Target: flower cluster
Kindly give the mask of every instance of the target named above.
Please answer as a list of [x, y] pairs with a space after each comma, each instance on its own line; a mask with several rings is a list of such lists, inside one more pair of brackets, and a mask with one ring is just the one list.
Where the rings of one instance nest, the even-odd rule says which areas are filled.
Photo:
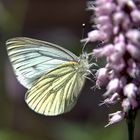
[[120, 103], [122, 107], [121, 111], [118, 111], [109, 115], [109, 123], [105, 126], [118, 122], [123, 119], [129, 110], [134, 110], [138, 109], [140, 102], [140, 33], [139, 29], [140, 21], [140, 0], [96, 0], [94, 4], [89, 6], [89, 9], [94, 11], [96, 15], [92, 17], [96, 24], [96, 28], [89, 32], [86, 40], [91, 42], [98, 41], [103, 41], [102, 46], [98, 47], [99, 48], [93, 50], [94, 56], [98, 58], [101, 57], [105, 57], [107, 63], [105, 67], [101, 68], [97, 71], [96, 78], [96, 85], [100, 87], [105, 86], [107, 91], [103, 95], [105, 99], [103, 104], [113, 105], [111, 104]]

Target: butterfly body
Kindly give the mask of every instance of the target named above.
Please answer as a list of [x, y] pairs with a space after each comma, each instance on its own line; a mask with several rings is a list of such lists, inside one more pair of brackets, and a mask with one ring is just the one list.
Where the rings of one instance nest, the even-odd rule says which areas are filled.
[[11, 39], [6, 42], [8, 54], [17, 78], [22, 85], [25, 86], [28, 90], [25, 96], [25, 100], [29, 107], [36, 112], [47, 116], [58, 115], [70, 111], [76, 103], [81, 90], [85, 82], [85, 76], [89, 74], [90, 64], [89, 66], [87, 55], [85, 54], [78, 57], [69, 51], [57, 45], [43, 41], [28, 38], [20, 37]]

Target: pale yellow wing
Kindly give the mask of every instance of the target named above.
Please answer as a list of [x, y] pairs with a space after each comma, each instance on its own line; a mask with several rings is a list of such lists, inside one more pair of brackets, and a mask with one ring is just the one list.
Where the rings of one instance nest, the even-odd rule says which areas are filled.
[[78, 57], [68, 50], [61, 47], [57, 45], [47, 42], [39, 40], [23, 37], [18, 37], [10, 39], [6, 42], [8, 55], [12, 64], [14, 71], [17, 77], [17, 78], [22, 85], [29, 89], [33, 84], [35, 82], [44, 74], [51, 70], [51, 69], [55, 68], [60, 65], [68, 61], [78, 61]]
[[25, 100], [29, 107], [36, 112], [42, 114], [49, 116], [50, 115], [56, 115], [64, 113], [70, 111], [76, 103], [78, 97], [83, 86], [85, 79], [79, 72], [79, 64], [76, 62], [68, 62], [64, 64], [63, 64], [52, 70], [40, 78], [27, 92], [25, 98]]

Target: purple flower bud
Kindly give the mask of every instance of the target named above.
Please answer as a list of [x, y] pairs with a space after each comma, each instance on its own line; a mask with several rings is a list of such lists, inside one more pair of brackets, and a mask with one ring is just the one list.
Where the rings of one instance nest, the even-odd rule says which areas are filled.
[[112, 53], [112, 54], [109, 58], [109, 60], [111, 68], [115, 70], [116, 71], [122, 71], [125, 66], [125, 63], [122, 57], [122, 54], [121, 54], [117, 52], [116, 53]]
[[101, 86], [103, 86], [107, 84], [109, 79], [108, 78], [108, 72], [106, 68], [101, 68], [97, 71], [96, 76], [96, 80], [97, 78], [96, 83], [96, 85], [100, 87]]
[[137, 86], [133, 83], [130, 83], [126, 85], [123, 90], [125, 96], [129, 98], [136, 98], [136, 95], [138, 90]]
[[114, 48], [113, 44], [108, 44], [104, 46], [103, 47], [103, 51], [102, 49], [103, 52], [104, 57], [105, 56], [109, 56], [110, 55], [114, 52]]
[[138, 47], [131, 44], [128, 44], [126, 47], [127, 50], [133, 58], [139, 61], [140, 61], [140, 49]]
[[115, 3], [111, 2], [108, 2], [104, 3], [104, 4], [97, 7], [96, 10], [96, 16], [106, 15], [110, 15], [116, 8], [116, 7]]
[[118, 78], [115, 78], [113, 79], [109, 82], [107, 86], [107, 90], [104, 94], [104, 97], [109, 96], [110, 96], [114, 93], [118, 91], [120, 88], [120, 82]]
[[124, 112], [128, 112], [131, 107], [131, 106], [130, 102], [128, 98], [124, 98], [126, 99], [123, 99], [122, 104], [123, 110]]
[[133, 60], [134, 59], [129, 59], [128, 61], [128, 65], [127, 72], [131, 77], [135, 78], [140, 75], [140, 65]]
[[135, 8], [136, 7], [133, 1], [129, 0], [117, 0], [117, 1], [119, 5], [119, 7], [123, 8], [125, 5], [129, 6], [129, 8]]
[[140, 42], [140, 34], [139, 30], [135, 29], [131, 29], [133, 30], [129, 30], [126, 34], [126, 37], [133, 43], [139, 46]]
[[116, 71], [117, 72], [121, 72], [125, 67], [125, 63], [123, 59], [119, 59], [121, 60], [117, 63], [111, 65], [112, 69]]
[[124, 30], [128, 30], [131, 25], [131, 22], [128, 15], [125, 15], [123, 19], [122, 26], [122, 27]]
[[123, 89], [127, 82], [127, 78], [124, 76], [123, 75], [120, 79], [120, 88]]
[[[108, 74], [109, 74], [109, 79], [114, 79], [116, 76], [115, 72], [113, 71], [115, 70], [110, 70]], [[108, 63], [105, 67], [109, 69], [110, 69], [110, 67]]]
[[123, 34], [121, 32], [119, 35], [115, 37], [114, 42], [114, 43], [125, 42], [125, 38]]
[[106, 34], [103, 32], [98, 30], [94, 30], [88, 33], [88, 41], [94, 42], [95, 41], [102, 41], [106, 39]]
[[120, 62], [120, 59], [123, 59], [122, 56], [123, 55], [118, 52], [116, 52], [112, 53], [109, 57], [109, 61], [114, 64], [118, 64], [116, 63]]
[[133, 109], [137, 108], [138, 104], [138, 103], [135, 98], [128, 98], [130, 102], [132, 109]]
[[118, 27], [120, 26], [114, 26], [113, 29], [113, 34], [116, 35], [118, 34], [120, 28]]
[[126, 112], [127, 112], [131, 109], [129, 108], [135, 109], [138, 105], [138, 101], [137, 103], [136, 99], [132, 98], [131, 99], [129, 98], [125, 98], [122, 102], [123, 111]]
[[110, 114], [109, 115], [109, 122], [105, 127], [109, 126], [110, 125], [118, 122], [122, 120], [123, 119], [124, 119], [125, 114], [121, 111], [117, 111], [117, 112]]
[[130, 9], [135, 9], [136, 7], [136, 6], [133, 0], [128, 0], [127, 3], [127, 7], [128, 5]]
[[114, 51], [114, 46], [112, 44], [108, 44], [108, 45], [101, 47], [103, 48], [94, 49], [93, 51], [93, 55], [97, 57], [107, 56], [112, 54]]
[[103, 4], [108, 2], [112, 2], [112, 0], [98, 0], [96, 1], [96, 5], [100, 6], [98, 5], [103, 5]]
[[112, 31], [113, 27], [111, 23], [107, 23], [109, 24], [104, 24], [102, 27], [101, 25], [99, 29], [105, 33], [108, 38], [112, 33]]
[[105, 104], [109, 105], [117, 103], [117, 102], [119, 99], [119, 94], [117, 92], [115, 93], [110, 97], [106, 98], [103, 103], [99, 104], [101, 105]]
[[128, 0], [117, 0], [117, 2], [119, 6], [119, 8], [125, 7], [124, 6], [124, 4], [125, 6]]
[[97, 48], [99, 49], [94, 49], [93, 51], [93, 55], [96, 57], [100, 57], [104, 56], [103, 52], [103, 48]]
[[123, 55], [125, 53], [126, 49], [126, 47], [124, 46], [126, 46], [124, 42], [122, 41], [117, 43], [114, 45], [115, 50], [120, 54]]
[[102, 25], [110, 23], [110, 18], [107, 16], [101, 16], [96, 19], [97, 24], [100, 23], [98, 24]]
[[113, 14], [113, 20], [115, 25], [118, 25], [123, 21], [125, 14], [123, 11], [120, 11]]
[[140, 21], [140, 11], [137, 9], [133, 10], [131, 13], [131, 17], [134, 22], [139, 23]]

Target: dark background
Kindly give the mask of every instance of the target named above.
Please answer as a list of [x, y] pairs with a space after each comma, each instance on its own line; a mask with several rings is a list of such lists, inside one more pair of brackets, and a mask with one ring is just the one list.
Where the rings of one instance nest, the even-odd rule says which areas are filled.
[[[20, 85], [16, 79], [8, 59], [6, 50], [5, 41], [10, 38], [20, 36], [24, 36], [39, 39], [58, 44], [70, 50], [78, 55], [81, 53], [82, 45], [80, 42], [83, 33], [86, 38], [87, 33], [91, 30], [89, 21], [91, 13], [86, 11], [86, 1], [82, 0], [0, 0], [0, 140], [69, 140], [122, 140], [127, 139], [127, 130], [126, 125], [124, 120], [121, 123], [113, 125], [107, 128], [103, 128], [108, 122], [108, 113], [114, 112], [118, 110], [118, 107], [110, 107], [110, 108], [103, 106], [99, 107], [98, 105], [102, 100], [102, 95], [105, 90], [94, 90], [89, 89], [95, 84], [87, 80], [80, 97], [74, 109], [70, 112], [59, 116], [53, 117], [48, 117], [40, 115], [36, 113], [29, 109], [24, 100], [24, 96], [27, 90], [21, 85]], [[136, 129], [136, 138], [139, 139], [140, 138], [139, 131], [139, 122], [137, 118]], [[90, 50], [96, 46], [94, 45], [90, 45], [86, 48]], [[86, 23], [85, 28], [83, 32], [82, 23]]]

